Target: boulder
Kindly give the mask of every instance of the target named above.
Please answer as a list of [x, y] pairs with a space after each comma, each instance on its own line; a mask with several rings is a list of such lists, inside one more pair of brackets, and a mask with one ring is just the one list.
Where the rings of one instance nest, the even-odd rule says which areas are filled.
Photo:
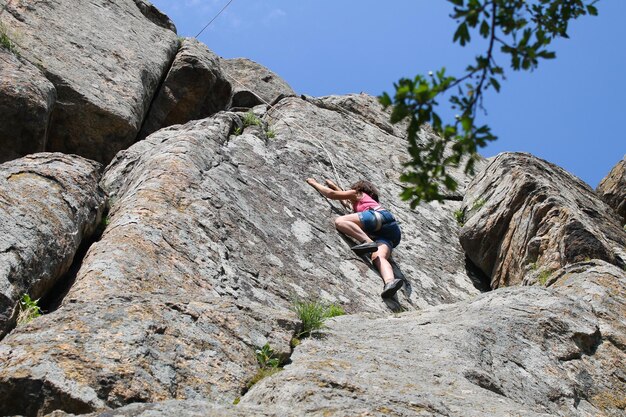
[[38, 68], [11, 52], [0, 47], [0, 146], [2, 150], [0, 157], [0, 163], [28, 154], [44, 151], [46, 145], [47, 129], [51, 111], [56, 99], [56, 91], [54, 87], [45, 77]]
[[547, 274], [571, 263], [592, 259], [601, 259], [621, 267], [626, 266], [626, 234], [611, 211], [585, 183], [557, 166], [528, 154], [514, 153], [505, 153], [497, 156], [486, 168], [471, 181], [463, 202], [465, 221], [460, 237], [461, 244], [471, 260], [486, 274], [491, 277], [491, 288], [520, 284], [528, 273], [534, 273], [526, 277], [527, 281], [544, 283]]
[[610, 172], [600, 183], [597, 188], [596, 191], [605, 202], [614, 209], [620, 218], [622, 225], [626, 225], [626, 155]]
[[192, 120], [205, 118], [227, 107], [231, 94], [231, 86], [222, 73], [218, 57], [203, 44], [192, 38], [185, 38], [182, 42], [177, 55], [152, 105], [139, 135], [142, 139], [158, 129], [176, 124], [182, 124]]
[[[60, 409], [76, 413], [119, 407], [134, 402], [155, 402], [170, 399], [203, 399], [229, 405], [240, 396], [258, 369], [254, 350], [267, 343], [285, 360], [291, 353], [290, 341], [300, 330], [293, 308], [293, 300], [312, 300], [340, 305], [345, 311], [385, 314], [392, 310], [414, 309], [468, 299], [480, 293], [472, 284], [458, 240], [452, 205], [430, 204], [413, 209], [396, 197], [402, 188], [397, 179], [405, 155], [403, 138], [384, 132], [366, 118], [325, 109], [297, 97], [285, 98], [255, 123], [242, 129], [245, 114], [219, 113], [213, 117], [163, 129], [117, 155], [100, 182], [111, 200], [110, 221], [100, 240], [90, 247], [72, 287], [58, 310], [32, 322], [27, 329], [16, 329], [0, 344], [0, 354], [7, 358], [0, 366], [0, 404], [8, 404], [0, 413], [18, 413], [26, 398], [31, 398], [28, 415]], [[394, 254], [396, 274], [408, 282], [397, 298], [384, 303], [379, 296], [383, 283], [368, 260], [355, 256], [349, 248], [353, 244], [336, 232], [332, 220], [342, 210], [339, 204], [325, 200], [304, 182], [307, 177], [332, 177], [335, 170], [344, 184], [365, 177], [380, 185], [383, 204], [396, 214], [406, 235]], [[359, 96], [362, 105], [383, 111], [374, 97]]]
[[57, 282], [69, 268], [81, 243], [94, 232], [100, 221], [105, 202], [104, 194], [98, 185], [101, 173], [101, 165], [74, 155], [40, 153], [0, 164], [0, 264], [0, 338], [15, 324], [19, 301], [23, 293], [28, 293], [34, 299], [41, 297]]
[[267, 68], [251, 60], [244, 58], [236, 58], [234, 59], [222, 59], [221, 64], [222, 68], [226, 76], [232, 87], [232, 94], [231, 107], [236, 108], [241, 107], [250, 108], [265, 102], [270, 104], [282, 95], [285, 96], [295, 95], [294, 91], [283, 79]]
[[[376, 415], [412, 416], [418, 415], [475, 416], [541, 416], [551, 415], [574, 416], [619, 415], [623, 412], [622, 397], [610, 406], [597, 396], [599, 388], [623, 373], [625, 352], [615, 352], [619, 361], [604, 361], [596, 356], [607, 347], [592, 306], [552, 290], [536, 287], [518, 287], [502, 289], [478, 296], [474, 300], [428, 308], [419, 312], [408, 312], [396, 316], [376, 317], [360, 314], [332, 319], [322, 337], [307, 339], [295, 349], [289, 365], [282, 371], [257, 383], [241, 400], [240, 405], [291, 408], [301, 415], [331, 415], [335, 416]], [[618, 393], [622, 384], [614, 386], [613, 395]]]
[[46, 150], [73, 153], [102, 162], [109, 162], [118, 151], [134, 143], [144, 117], [161, 81], [167, 72], [178, 48], [178, 39], [174, 32], [154, 23], [155, 17], [147, 18], [143, 14], [150, 10], [148, 1], [130, 0], [102, 0], [71, 2], [56, 0], [41, 2], [0, 0], [3, 11], [0, 21], [15, 34], [20, 53], [26, 59], [40, 68], [56, 88], [57, 96], [49, 124]]

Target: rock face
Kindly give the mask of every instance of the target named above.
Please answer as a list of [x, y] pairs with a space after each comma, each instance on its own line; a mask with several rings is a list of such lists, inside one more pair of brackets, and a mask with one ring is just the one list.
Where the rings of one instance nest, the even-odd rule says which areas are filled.
[[221, 64], [229, 82], [231, 83], [233, 92], [231, 104], [232, 108], [243, 107], [250, 108], [263, 103], [263, 100], [270, 104], [281, 95], [287, 96], [296, 94], [291, 87], [277, 75], [265, 67], [253, 61], [243, 58], [221, 60]]
[[51, 111], [56, 99], [56, 91], [54, 87], [44, 76], [38, 68], [5, 49], [0, 46], [0, 146], [3, 150], [0, 154], [0, 163], [31, 153], [44, 151], [46, 145], [47, 129]]
[[[184, 40], [179, 52], [172, 22], [145, 0], [38, 1], [0, 0], [0, 20], [12, 30], [22, 58], [0, 51], [1, 136], [9, 157], [47, 147], [112, 161], [102, 174], [99, 163], [76, 156], [40, 153], [0, 165], [0, 338], [0, 415], [183, 416], [352, 416], [356, 415], [441, 416], [622, 416], [626, 414], [626, 234], [614, 212], [580, 181], [555, 166], [526, 154], [501, 154], [471, 181], [460, 169], [451, 173], [462, 186], [445, 204], [422, 204], [414, 209], [397, 198], [404, 186], [397, 180], [407, 161], [405, 125], [393, 125], [375, 98], [364, 95], [300, 97], [274, 73], [248, 60], [220, 60], [195, 40]], [[382, 205], [393, 212], [404, 234], [393, 255], [394, 274], [406, 282], [394, 299], [381, 300], [382, 281], [368, 258], [354, 255], [351, 241], [334, 230], [333, 218], [346, 212], [338, 202], [326, 200], [305, 183], [307, 177], [330, 178], [344, 187], [364, 178], [379, 186]], [[298, 345], [303, 329], [293, 303], [302, 300], [338, 305], [347, 312]], [[33, 297], [60, 295], [56, 306], [28, 324], [13, 328], [17, 300], [26, 291]], [[269, 343], [285, 368], [250, 387], [260, 374], [258, 349]], [[607, 201], [623, 199], [621, 179], [602, 182]], [[427, 127], [419, 133], [422, 142], [435, 137]], [[115, 154], [135, 141], [140, 125], [145, 139]], [[489, 278], [495, 291], [480, 292]], [[546, 285], [502, 288], [516, 283]], [[87, 238], [99, 224], [96, 242]], [[108, 215], [100, 222], [106, 202]]]
[[152, 104], [149, 114], [144, 123], [139, 137], [144, 138], [151, 133], [161, 128], [177, 124], [182, 124], [192, 120], [205, 118], [227, 107], [231, 97], [231, 86], [222, 73], [218, 57], [210, 51], [206, 46], [195, 39], [187, 38], [182, 41], [177, 55], [158, 94]]
[[[154, 8], [146, 1], [124, 0], [109, 1], [103, 0], [72, 2], [57, 0], [42, 2], [0, 0], [3, 11], [0, 21], [15, 34], [20, 53], [26, 59], [42, 68], [46, 76], [56, 88], [57, 96], [48, 128], [47, 150], [74, 153], [102, 162], [109, 162], [116, 153], [134, 142], [150, 103], [177, 50], [178, 41], [175, 33], [158, 25], [153, 21], [167, 22], [153, 13], [147, 13]], [[145, 18], [144, 13], [150, 14], [151, 19]]]
[[[552, 290], [525, 287], [503, 289], [479, 296], [473, 300], [435, 307], [394, 317], [376, 318], [358, 315], [334, 318], [321, 339], [308, 339], [295, 349], [291, 363], [281, 372], [258, 383], [242, 398], [241, 405], [262, 405], [270, 409], [274, 404], [300, 411], [302, 415], [484, 416], [545, 415], [581, 416], [618, 415], [623, 412], [623, 367], [626, 353], [604, 339], [599, 321], [590, 305]], [[604, 391], [604, 383], [611, 387], [611, 391]]]
[[[466, 299], [478, 294], [466, 272], [464, 257], [455, 237], [458, 230], [450, 205], [428, 204], [413, 211], [406, 204], [395, 199], [400, 189], [396, 174], [402, 165], [404, 138], [387, 133], [357, 114], [327, 110], [296, 97], [286, 99], [264, 116], [263, 123], [246, 128], [239, 137], [231, 134], [242, 121], [235, 113], [221, 113], [208, 119], [163, 129], [118, 155], [103, 175], [102, 185], [111, 199], [110, 222], [100, 241], [92, 245], [69, 293], [58, 310], [7, 336], [0, 347], [0, 353], [8, 359], [0, 365], [0, 404], [7, 404], [3, 412], [20, 413], [19, 404], [30, 403], [27, 415], [50, 412], [57, 408], [76, 413], [116, 407], [137, 401], [150, 402], [172, 399], [208, 399], [231, 404], [257, 370], [254, 350], [268, 342], [283, 357], [290, 355], [289, 341], [298, 330], [292, 307], [293, 299], [317, 299], [342, 305], [348, 312], [386, 313], [391, 308], [413, 309]], [[349, 244], [334, 230], [333, 218], [340, 205], [327, 202], [303, 181], [309, 176], [332, 176], [333, 164], [342, 179], [368, 178], [381, 186], [383, 203], [395, 213], [407, 233], [394, 255], [397, 275], [406, 277], [407, 289], [388, 306], [379, 298], [382, 282], [369, 263], [351, 253]], [[353, 96], [361, 107], [381, 108], [373, 97]], [[367, 156], [368, 164], [354, 162], [354, 152]], [[272, 139], [265, 138], [266, 121], [277, 135]]]
[[597, 192], [605, 202], [615, 210], [620, 218], [623, 225], [626, 224], [626, 155], [623, 160], [618, 163], [600, 183], [597, 188]]
[[104, 206], [104, 194], [98, 186], [101, 170], [100, 164], [75, 156], [41, 153], [0, 165], [0, 264], [0, 337], [4, 335], [14, 323], [18, 302], [23, 293], [29, 293], [34, 300], [45, 294], [68, 269], [82, 241], [93, 233], [99, 223]]
[[598, 199], [591, 189], [578, 179], [556, 166], [527, 154], [505, 153], [496, 157], [485, 170], [473, 179], [462, 202], [466, 220], [460, 236], [461, 243], [469, 257], [484, 273], [491, 277], [491, 288], [520, 284], [527, 274], [534, 273], [528, 280], [537, 281], [548, 272], [556, 270], [567, 264], [592, 259], [601, 259], [621, 267], [626, 265], [626, 232], [622, 229], [608, 206]]

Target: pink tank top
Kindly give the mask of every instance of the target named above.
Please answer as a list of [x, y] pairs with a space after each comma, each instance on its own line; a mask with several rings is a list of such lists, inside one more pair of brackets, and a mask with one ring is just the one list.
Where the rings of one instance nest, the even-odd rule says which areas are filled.
[[371, 208], [376, 209], [382, 206], [366, 193], [362, 193], [362, 197], [354, 205], [353, 203], [353, 208], [354, 212], [360, 212], [365, 211]]

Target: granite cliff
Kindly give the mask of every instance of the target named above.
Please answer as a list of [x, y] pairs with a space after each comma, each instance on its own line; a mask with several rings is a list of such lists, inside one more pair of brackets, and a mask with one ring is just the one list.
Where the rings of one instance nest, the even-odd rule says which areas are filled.
[[[626, 414], [626, 239], [623, 212], [626, 179], [621, 161], [596, 191], [557, 166], [528, 154], [506, 153], [479, 163], [476, 177], [454, 172], [462, 187], [449, 201], [411, 206], [397, 198], [403, 186], [398, 179], [407, 158], [404, 126], [389, 124], [389, 115], [373, 97], [362, 94], [321, 97], [298, 95], [279, 75], [248, 59], [223, 60], [195, 39], [179, 39], [170, 20], [145, 0], [46, 1], [0, 0], [0, 29], [14, 42], [0, 51], [0, 229], [0, 415], [187, 416], [397, 415], [402, 416], [618, 416]], [[325, 199], [305, 183], [306, 177], [331, 178], [345, 187], [363, 177], [380, 186], [382, 203], [400, 220], [404, 240], [394, 253], [394, 274], [407, 283], [394, 299], [380, 299], [382, 281], [368, 259], [353, 254], [350, 240], [335, 231], [332, 218], [346, 211], [340, 204]], [[304, 300], [339, 306], [348, 314], [327, 320], [322, 331], [295, 344], [303, 329], [293, 303]], [[260, 367], [256, 351], [270, 345], [283, 369], [250, 386]], [[16, 325], [23, 293], [38, 300], [45, 313], [26, 324]], [[419, 140], [434, 140], [434, 133], [424, 127]]]

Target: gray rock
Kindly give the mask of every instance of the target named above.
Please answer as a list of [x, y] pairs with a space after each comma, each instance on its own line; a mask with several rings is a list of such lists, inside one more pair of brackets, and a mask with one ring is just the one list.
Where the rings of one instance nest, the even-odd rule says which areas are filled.
[[47, 292], [69, 268], [81, 242], [92, 234], [99, 223], [105, 203], [104, 194], [98, 186], [101, 172], [100, 164], [76, 156], [40, 153], [0, 165], [0, 251], [0, 338], [14, 325], [19, 299], [25, 292], [35, 300]]
[[255, 62], [245, 58], [236, 58], [234, 59], [222, 59], [221, 65], [228, 80], [231, 84], [233, 93], [231, 103], [231, 107], [235, 108], [240, 107], [250, 108], [263, 103], [264, 101], [271, 104], [275, 100], [282, 95], [286, 96], [295, 95], [293, 89], [280, 77], [265, 67]]
[[626, 225], [626, 155], [610, 172], [599, 184], [596, 191], [605, 202], [615, 210], [621, 220], [622, 225]]
[[[404, 155], [405, 139], [386, 133], [366, 118], [322, 108], [294, 97], [285, 99], [263, 116], [260, 126], [247, 126], [239, 137], [231, 134], [242, 123], [238, 114], [221, 112], [210, 118], [162, 129], [125, 151], [120, 152], [106, 170], [101, 184], [111, 198], [110, 222], [101, 239], [91, 247], [69, 293], [58, 310], [9, 335], [0, 346], [0, 353], [9, 359], [0, 365], [1, 386], [8, 386], [0, 400], [34, 398], [32, 408], [38, 413], [52, 412], [63, 398], [73, 398], [74, 404], [60, 408], [70, 413], [114, 407], [136, 402], [202, 398], [231, 404], [257, 370], [255, 350], [268, 342], [281, 357], [290, 355], [290, 340], [298, 331], [291, 303], [298, 298], [339, 304], [348, 312], [388, 313], [391, 309], [411, 309], [468, 299], [478, 294], [467, 273], [451, 205], [429, 204], [413, 209], [396, 198], [402, 188], [397, 179]], [[365, 177], [380, 185], [383, 204], [396, 214], [406, 235], [394, 255], [397, 276], [404, 276], [409, 285], [388, 306], [379, 297], [383, 282], [369, 263], [351, 253], [350, 244], [334, 230], [333, 218], [341, 207], [324, 199], [303, 181], [309, 176], [333, 177], [335, 169], [344, 184]], [[383, 111], [373, 97], [357, 96], [362, 105]], [[266, 137], [267, 128], [276, 132], [273, 140]]]
[[[293, 410], [286, 410], [280, 414], [276, 414], [276, 407], [272, 407], [272, 411], [261, 407], [227, 405], [217, 404], [204, 400], [169, 400], [157, 403], [136, 403], [110, 411], [99, 412], [88, 414], [82, 414], [83, 417], [145, 417], [166, 416], [189, 417], [248, 417], [252, 416], [265, 417], [269, 417], [278, 415], [285, 416], [294, 416]], [[63, 417], [74, 416], [74, 414], [69, 414], [58, 411], [47, 415], [46, 417]]]
[[468, 189], [463, 202], [465, 221], [460, 237], [461, 243], [469, 257], [484, 273], [491, 277], [491, 288], [520, 284], [526, 275], [527, 283], [544, 281], [545, 274], [558, 269], [567, 264], [592, 259], [601, 259], [621, 267], [626, 265], [626, 234], [611, 211], [585, 183], [558, 167], [528, 154], [514, 153], [504, 153], [495, 158], [488, 167], [475, 177]]
[[[358, 315], [334, 318], [320, 339], [308, 339], [296, 348], [291, 363], [281, 372], [259, 382], [241, 400], [241, 405], [265, 406], [271, 409], [273, 404], [294, 409], [306, 415], [350, 416], [355, 415], [440, 416], [518, 416], [553, 415], [574, 416], [619, 415], [620, 409], [614, 405], [602, 413], [602, 404], [596, 399], [596, 388], [611, 379], [610, 374], [620, 374], [614, 367], [624, 362], [624, 352], [619, 353], [620, 362], [603, 362], [596, 357], [605, 345], [597, 319], [589, 305], [550, 290], [524, 287], [502, 289], [478, 296], [476, 299], [383, 318]], [[603, 380], [589, 379], [591, 374]]]
[[565, 295], [591, 306], [598, 320], [603, 341], [593, 356], [580, 358], [586, 362], [586, 379], [593, 382], [590, 394], [594, 404], [609, 416], [625, 415], [626, 409], [626, 271], [605, 262], [596, 260], [567, 266], [553, 274], [552, 288]]
[[155, 24], [161, 27], [172, 31], [175, 33], [177, 33], [176, 27], [169, 17], [164, 14], [147, 0], [133, 0], [143, 15]]
[[138, 136], [142, 139], [160, 128], [185, 123], [191, 120], [204, 118], [226, 108], [230, 101], [231, 91], [230, 83], [225, 79], [220, 67], [219, 58], [203, 44], [192, 38], [187, 38], [182, 41], [181, 46], [162, 86], [151, 106], [150, 111]]
[[178, 47], [178, 40], [175, 33], [156, 24], [144, 16], [137, 3], [148, 6], [149, 2], [130, 0], [102, 0], [71, 2], [56, 0], [41, 2], [0, 0], [0, 7], [5, 8], [1, 20], [16, 36], [16, 42], [23, 57], [43, 69], [46, 76], [55, 86], [57, 95], [48, 130], [47, 150], [78, 154], [102, 162], [109, 162], [116, 153], [134, 143], [144, 117], [160, 82], [165, 76]]
[[45, 149], [48, 123], [51, 111], [56, 98], [56, 92], [53, 85], [45, 78], [39, 69], [4, 48], [0, 48], [0, 146], [3, 150], [0, 154], [0, 163], [28, 154], [36, 152], [41, 152]]

